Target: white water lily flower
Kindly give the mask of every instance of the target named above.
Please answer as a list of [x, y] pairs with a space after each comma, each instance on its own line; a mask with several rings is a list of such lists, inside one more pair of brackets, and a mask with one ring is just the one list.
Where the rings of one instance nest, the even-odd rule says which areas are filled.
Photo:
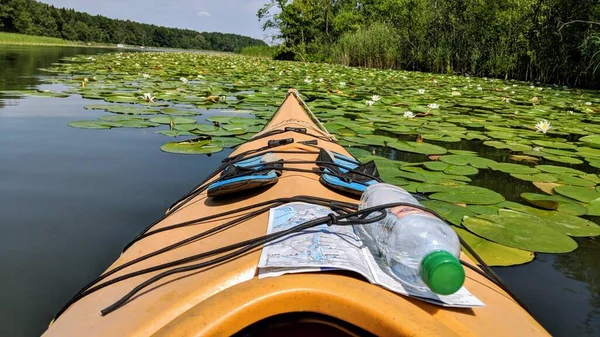
[[552, 127], [549, 121], [545, 120], [541, 120], [543, 121], [539, 121], [535, 126], [536, 130], [541, 132], [545, 134], [548, 133], [546, 132], [552, 128]]
[[283, 75], [283, 71], [280, 71], [279, 74], [279, 76]]
[[567, 110], [567, 114], [572, 114], [570, 115], [574, 114], [574, 111], [573, 110], [569, 110], [568, 112]]
[[482, 87], [478, 85], [477, 88], [478, 91], [482, 91]]
[[180, 81], [184, 83], [185, 84], [186, 84], [190, 81], [188, 79], [184, 77], [180, 77]]
[[435, 84], [436, 84], [439, 82], [435, 79], [434, 79], [431, 81]]
[[377, 102], [380, 101], [381, 97], [378, 95], [372, 95], [371, 99], [373, 102]]
[[430, 104], [426, 107], [433, 109], [439, 109], [440, 106], [439, 105], [435, 103], [432, 103]]
[[511, 87], [504, 87], [503, 90], [505, 91], [509, 89]]
[[325, 80], [323, 78], [319, 78], [319, 82], [323, 82]]
[[514, 87], [515, 87], [519, 86], [516, 84], [511, 85]]
[[593, 104], [590, 102], [586, 102], [585, 105], [590, 106]]
[[88, 78], [83, 78], [83, 82], [87, 82], [85, 83], [89, 82]]
[[425, 90], [423, 89], [418, 89], [418, 93], [420, 94], [424, 94], [425, 92]]
[[457, 91], [452, 91], [451, 94], [453, 96], [461, 96], [461, 93]]
[[415, 117], [415, 114], [413, 112], [409, 111], [405, 111], [403, 115], [406, 118], [411, 119]]
[[143, 76], [143, 78], [148, 78], [151, 76], [149, 74], [145, 73], [141, 76]]
[[451, 89], [452, 91], [456, 91], [458, 89], [456, 87], [452, 87]]
[[502, 100], [503, 102], [508, 103], [510, 102], [510, 98], [508, 97], [503, 97]]
[[312, 83], [312, 80], [308, 79], [310, 78], [306, 78], [305, 77], [304, 82], [308, 84]]
[[343, 87], [344, 86], [346, 86], [346, 82], [339, 82], [339, 85]]
[[144, 101], [150, 103], [150, 102], [154, 102], [155, 97], [151, 96], [151, 94], [149, 93], [145, 93], [143, 97]]
[[365, 103], [366, 105], [370, 107], [374, 105], [374, 101], [370, 100], [367, 100]]
[[533, 146], [532, 151], [536, 151], [537, 152], [541, 151], [542, 147], [534, 147]]
[[515, 94], [515, 91], [511, 91], [511, 94]]

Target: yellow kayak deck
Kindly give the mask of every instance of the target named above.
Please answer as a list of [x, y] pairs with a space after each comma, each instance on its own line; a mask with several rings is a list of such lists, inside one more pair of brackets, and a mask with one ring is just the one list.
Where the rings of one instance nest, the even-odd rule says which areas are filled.
[[[357, 274], [349, 272], [327, 272], [286, 275], [274, 278], [257, 279], [257, 265], [261, 252], [260, 247], [234, 259], [211, 267], [175, 274], [162, 279], [141, 290], [119, 309], [103, 316], [100, 311], [110, 306], [143, 282], [165, 271], [159, 270], [137, 276], [109, 285], [73, 303], [51, 325], [43, 337], [68, 336], [230, 336], [254, 324], [278, 315], [294, 313], [311, 313], [343, 322], [378, 336], [547, 336], [547, 332], [518, 304], [505, 292], [485, 277], [467, 268], [465, 287], [487, 305], [481, 308], [463, 309], [441, 307], [397, 294], [370, 283]], [[172, 225], [280, 198], [306, 195], [354, 203], [359, 200], [335, 192], [322, 185], [317, 174], [284, 170], [278, 182], [269, 188], [223, 200], [208, 198], [205, 191], [176, 206], [174, 211], [151, 228], [149, 233]], [[289, 131], [251, 140], [241, 145], [230, 157], [266, 146], [269, 140], [293, 138], [295, 142], [277, 148], [279, 158], [289, 161], [315, 161], [319, 149], [298, 143], [317, 139], [318, 147], [350, 156], [339, 143], [323, 140], [331, 137], [303, 108], [295, 93], [291, 93], [262, 133], [292, 127], [308, 129], [307, 134]], [[231, 227], [136, 263], [107, 277], [97, 284], [102, 284], [123, 275], [265, 235], [267, 229], [268, 211]], [[232, 220], [241, 214], [236, 214], [150, 235], [134, 243], [109, 267], [105, 273], [126, 263]], [[332, 323], [329, 328], [316, 328], [314, 333], [340, 330], [340, 334], [324, 333], [324, 335], [357, 335]], [[316, 164], [286, 164], [286, 167], [316, 168]], [[309, 331], [299, 324], [297, 331]], [[291, 336], [295, 325], [290, 324], [289, 329]], [[464, 254], [461, 259], [473, 264]], [[186, 263], [190, 266], [200, 261]], [[217, 179], [213, 177], [205, 185]]]

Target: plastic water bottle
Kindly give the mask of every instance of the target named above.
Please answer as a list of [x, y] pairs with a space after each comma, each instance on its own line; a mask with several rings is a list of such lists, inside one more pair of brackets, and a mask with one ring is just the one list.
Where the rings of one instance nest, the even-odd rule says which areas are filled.
[[[464, 269], [459, 260], [460, 244], [456, 233], [446, 224], [431, 213], [409, 206], [399, 206], [386, 210], [387, 216], [381, 221], [361, 226], [364, 230], [357, 231], [363, 236], [368, 235], [365, 239], [374, 241], [377, 248], [387, 261], [394, 275], [402, 281], [421, 290], [428, 288], [435, 293], [442, 295], [453, 294], [461, 288], [465, 279]], [[409, 193], [403, 189], [390, 184], [378, 183], [369, 186], [362, 196], [360, 202], [359, 209], [363, 209], [398, 202], [402, 202], [419, 205], [418, 201]]]

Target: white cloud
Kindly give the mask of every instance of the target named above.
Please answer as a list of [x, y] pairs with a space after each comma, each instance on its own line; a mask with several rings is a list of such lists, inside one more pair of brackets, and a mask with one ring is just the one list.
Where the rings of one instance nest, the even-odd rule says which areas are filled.
[[206, 11], [198, 11], [197, 14], [199, 17], [210, 17], [213, 15], [210, 12]]

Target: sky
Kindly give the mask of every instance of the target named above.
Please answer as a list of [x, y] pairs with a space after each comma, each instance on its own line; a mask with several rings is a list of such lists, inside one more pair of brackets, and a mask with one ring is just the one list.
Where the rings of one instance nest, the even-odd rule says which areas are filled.
[[203, 32], [218, 32], [239, 34], [269, 41], [268, 37], [260, 28], [256, 15], [257, 10], [269, 0], [42, 0], [40, 1], [60, 7], [71, 8], [94, 15], [102, 15], [110, 18], [127, 19], [138, 22], [154, 24], [162, 26], [190, 29]]

